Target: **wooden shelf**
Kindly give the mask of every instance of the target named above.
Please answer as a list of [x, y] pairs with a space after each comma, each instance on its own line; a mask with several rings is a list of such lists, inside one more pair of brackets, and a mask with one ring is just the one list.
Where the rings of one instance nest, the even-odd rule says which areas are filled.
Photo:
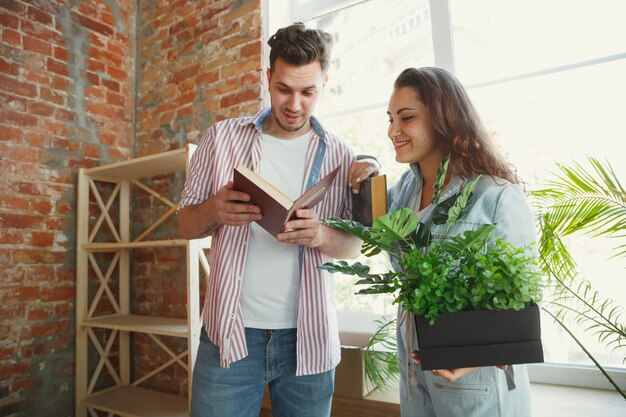
[[108, 329], [161, 335], [185, 338], [189, 335], [186, 319], [168, 318], [147, 316], [131, 315], [117, 315], [113, 316], [107, 316], [89, 319], [81, 324], [86, 327], [97, 328], [104, 328]]
[[168, 247], [184, 247], [188, 244], [188, 240], [182, 239], [170, 239], [166, 240], [150, 241], [128, 242], [113, 242], [91, 243], [83, 244], [81, 249], [92, 252], [114, 252], [119, 250], [147, 248]]
[[[200, 291], [201, 272], [208, 276], [210, 267], [205, 249], [210, 248], [211, 238], [191, 240], [173, 238], [163, 240], [162, 236], [176, 236], [166, 221], [173, 216], [177, 207], [175, 201], [179, 191], [174, 187], [154, 187], [148, 180], [154, 177], [174, 173], [188, 174], [188, 164], [196, 146], [189, 144], [185, 148], [88, 169], [79, 169], [77, 187], [76, 332], [76, 402], [75, 417], [92, 417], [96, 409], [118, 416], [138, 416], [155, 417], [188, 416], [189, 398], [160, 392], [156, 389], [161, 383], [157, 381], [153, 389], [138, 388], [173, 366], [184, 369], [186, 378], [186, 393], [192, 392], [192, 372], [198, 347], [201, 326]], [[135, 315], [131, 314], [133, 302], [133, 259], [142, 255], [133, 250], [141, 249], [153, 254], [160, 248], [180, 248], [171, 251], [186, 273], [171, 278], [180, 283], [184, 279], [186, 304], [184, 319]], [[133, 233], [133, 219], [142, 214], [133, 212], [133, 198], [141, 190], [166, 208], [142, 220], [143, 230]], [[133, 356], [143, 354], [151, 363], [152, 371], [135, 379]], [[90, 317], [96, 307], [104, 300], [114, 307], [115, 314], [104, 316]], [[149, 346], [141, 352], [134, 343], [133, 335], [144, 334], [150, 338]], [[175, 349], [161, 339], [177, 337]], [[94, 386], [108, 386], [96, 393], [90, 392]], [[114, 256], [96, 256], [96, 253], [108, 253]], [[171, 386], [166, 387], [163, 382], [163, 391], [172, 391]], [[96, 331], [104, 328], [104, 339]], [[114, 387], [106, 375], [114, 376]], [[158, 305], [158, 299], [149, 301]], [[159, 228], [167, 223], [168, 228]]]
[[130, 386], [125, 386], [92, 395], [87, 397], [82, 400], [83, 405], [124, 417], [186, 417], [189, 415], [188, 406], [188, 399], [181, 396], [159, 392], [143, 388]]
[[92, 178], [104, 181], [108, 180], [114, 182], [124, 180], [134, 180], [177, 172], [185, 172], [188, 156], [195, 149], [196, 145], [188, 144], [187, 147], [157, 154], [137, 158], [94, 168], [86, 169], [85, 174]]

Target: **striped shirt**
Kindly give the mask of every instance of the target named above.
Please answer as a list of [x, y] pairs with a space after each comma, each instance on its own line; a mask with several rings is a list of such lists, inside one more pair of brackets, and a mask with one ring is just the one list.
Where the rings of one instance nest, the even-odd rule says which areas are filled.
[[[247, 244], [250, 234], [250, 225], [237, 227], [222, 225], [212, 234], [212, 245], [209, 254], [210, 271], [202, 317], [209, 339], [220, 348], [221, 365], [225, 367], [247, 356], [247, 351], [240, 300], [241, 282], [246, 264]], [[245, 117], [220, 121], [206, 131], [192, 157], [179, 208], [202, 203], [233, 178], [233, 169], [243, 163], [258, 174], [261, 157], [261, 124], [270, 112], [268, 108], [251, 117]], [[334, 282], [331, 274], [315, 267], [332, 260], [318, 250], [301, 246], [299, 307], [297, 323], [297, 375], [307, 375], [325, 372], [334, 368], [340, 360], [340, 347], [334, 302]], [[350, 197], [348, 183], [348, 170], [355, 158], [354, 154], [344, 142], [324, 129], [316, 119], [311, 117], [313, 131], [307, 151], [302, 191], [337, 167], [341, 167], [324, 200], [316, 206], [315, 210], [320, 218], [340, 217], [347, 219], [350, 215]]]

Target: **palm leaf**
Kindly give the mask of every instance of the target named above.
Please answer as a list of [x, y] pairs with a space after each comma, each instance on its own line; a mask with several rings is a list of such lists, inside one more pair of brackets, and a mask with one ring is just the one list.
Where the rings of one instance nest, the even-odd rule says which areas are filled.
[[364, 362], [365, 372], [376, 389], [382, 390], [397, 387], [398, 379], [400, 372], [397, 359], [396, 350], [396, 321], [394, 317], [389, 319], [378, 320], [378, 329], [372, 336], [367, 344], [364, 356]]
[[[543, 215], [548, 216], [556, 234], [566, 236], [581, 231], [588, 233], [592, 236], [598, 236], [602, 235], [618, 238], [626, 237], [626, 193], [609, 162], [601, 163], [597, 159], [589, 157], [589, 162], [592, 167], [591, 171], [576, 163], [571, 166], [557, 165], [561, 172], [555, 175], [555, 179], [546, 182], [546, 188], [532, 192], [537, 199], [536, 207]], [[616, 252], [613, 256], [622, 257], [626, 256], [626, 243], [622, 243], [615, 248]]]

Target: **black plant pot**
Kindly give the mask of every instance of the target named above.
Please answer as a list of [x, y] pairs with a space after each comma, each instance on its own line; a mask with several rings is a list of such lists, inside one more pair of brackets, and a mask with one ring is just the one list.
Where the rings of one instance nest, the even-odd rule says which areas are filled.
[[541, 338], [539, 309], [537, 305], [532, 305], [520, 310], [493, 311], [489, 310], [442, 313], [435, 321], [434, 325], [429, 325], [429, 319], [416, 315], [415, 319], [422, 370], [427, 370], [528, 363], [543, 362], [543, 352]]

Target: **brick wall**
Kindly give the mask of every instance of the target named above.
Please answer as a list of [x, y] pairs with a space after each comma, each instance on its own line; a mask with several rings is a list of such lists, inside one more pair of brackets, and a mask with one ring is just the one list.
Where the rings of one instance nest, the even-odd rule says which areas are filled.
[[[198, 143], [201, 135], [212, 123], [223, 118], [254, 113], [261, 109], [262, 83], [262, 21], [260, 13], [260, 1], [202, 0], [196, 2], [180, 1], [163, 1], [141, 2], [138, 15], [138, 56], [137, 85], [138, 93], [135, 154], [144, 155], [182, 147], [189, 142]], [[134, 310], [141, 314], [148, 314], [185, 318], [186, 288], [181, 276], [185, 276], [184, 251], [178, 248], [144, 251], [133, 259], [135, 285]], [[142, 375], [164, 363], [163, 351], [148, 338], [137, 335], [134, 340], [136, 349], [142, 353], [135, 363], [137, 375]], [[184, 372], [177, 364], [149, 380], [145, 384], [180, 394], [186, 394], [187, 380]], [[178, 201], [184, 178], [176, 175], [154, 180], [151, 185]], [[143, 213], [158, 213], [161, 203], [144, 194], [139, 194], [134, 206]], [[177, 232], [176, 224], [172, 221], [159, 226], [160, 238], [168, 237]], [[163, 338], [173, 351], [181, 352], [180, 339], [169, 340]], [[141, 231], [147, 226], [140, 221], [135, 226]], [[139, 219], [152, 219], [155, 215], [140, 215]]]
[[1, 0], [0, 5], [0, 229], [0, 397], [0, 415], [49, 416], [73, 416], [75, 257], [75, 175], [77, 168], [128, 158], [132, 153], [134, 94], [134, 60], [135, 2], [128, 0], [85, 1]]
[[[75, 207], [77, 169], [181, 147], [187, 142], [197, 142], [202, 131], [216, 120], [244, 113], [252, 113], [260, 109], [262, 44], [260, 1], [160, 0], [0, 0], [0, 254], [0, 415], [29, 416], [73, 416], [74, 391]], [[156, 309], [160, 300], [150, 288], [168, 288], [167, 309], [163, 314], [177, 315], [184, 311], [183, 289], [177, 284], [149, 281], [144, 274], [134, 290], [143, 295], [137, 308]], [[180, 270], [180, 254], [161, 252], [135, 260], [138, 270], [165, 272]], [[174, 194], [178, 193], [183, 179], [163, 179], [163, 187], [171, 187]], [[173, 381], [179, 383], [180, 375], [173, 373]], [[145, 202], [136, 201], [137, 207], [145, 207]], [[139, 368], [152, 364], [138, 363]]]

